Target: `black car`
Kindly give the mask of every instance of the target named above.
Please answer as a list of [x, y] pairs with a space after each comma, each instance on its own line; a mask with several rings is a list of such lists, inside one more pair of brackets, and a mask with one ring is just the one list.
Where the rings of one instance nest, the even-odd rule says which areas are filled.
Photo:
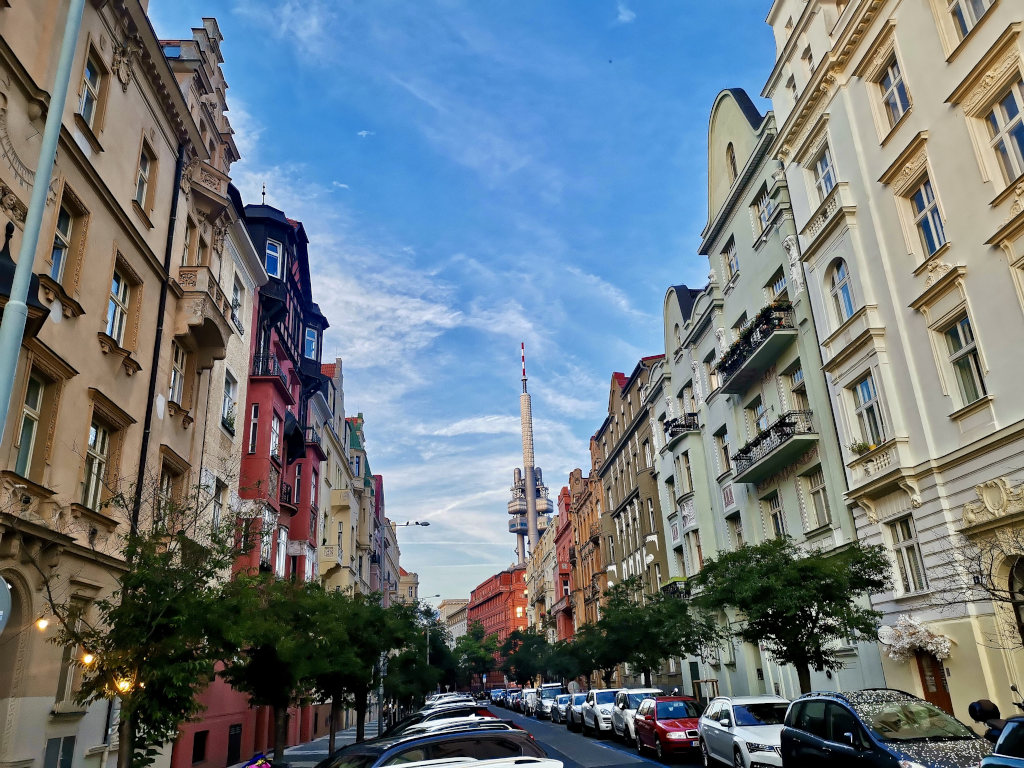
[[1007, 719], [992, 754], [981, 761], [981, 768], [1024, 768], [1024, 716], [1018, 716]]
[[937, 707], [908, 693], [892, 689], [869, 689], [861, 691], [844, 693], [826, 691], [806, 694], [790, 703], [781, 735], [781, 755], [784, 768], [818, 768], [822, 766], [869, 768], [889, 768], [903, 764], [925, 768], [976, 768], [982, 758], [991, 751], [989, 744], [967, 727]]
[[315, 768], [376, 768], [412, 762], [459, 757], [466, 757], [482, 760], [521, 757], [547, 757], [545, 752], [529, 733], [521, 730], [480, 730], [468, 729], [461, 731], [446, 731], [442, 733], [409, 737], [385, 737], [343, 747], [318, 764]]
[[398, 735], [411, 726], [439, 719], [458, 718], [475, 716], [493, 718], [497, 716], [484, 705], [473, 703], [458, 703], [460, 704], [445, 705], [416, 712], [404, 718], [390, 727], [383, 733], [382, 737]]

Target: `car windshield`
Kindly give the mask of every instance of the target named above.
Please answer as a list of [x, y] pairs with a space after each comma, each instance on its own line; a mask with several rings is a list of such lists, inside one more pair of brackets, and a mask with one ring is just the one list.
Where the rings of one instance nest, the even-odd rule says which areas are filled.
[[629, 708], [635, 710], [645, 698], [651, 698], [653, 694], [635, 693], [627, 694]]
[[854, 704], [854, 708], [860, 717], [877, 736], [888, 742], [965, 740], [977, 738], [975, 734], [965, 726], [935, 706], [925, 701], [908, 699], [902, 700]]
[[1020, 721], [1009, 721], [1004, 729], [995, 750], [995, 754], [1003, 756], [1024, 758], [1024, 722]]
[[787, 703], [754, 703], [743, 705], [732, 705], [737, 725], [742, 726], [778, 725], [784, 722], [788, 707]]
[[578, 705], [584, 703], [586, 699], [586, 694], [579, 693], [573, 695], [572, 702], [574, 705]]
[[571, 698], [571, 696], [567, 694], [557, 696], [556, 701], [559, 705], [568, 703]]
[[425, 719], [423, 714], [416, 713], [401, 720], [384, 731], [382, 735], [387, 736], [396, 735], [401, 733], [411, 726], [419, 723]]
[[608, 690], [609, 691], [600, 691], [595, 693], [595, 704], [606, 704], [613, 703], [617, 692]]
[[558, 695], [558, 689], [542, 689], [540, 694], [542, 699], [555, 699]]
[[695, 702], [685, 701], [670, 701], [668, 702], [658, 702], [656, 706], [656, 715], [659, 720], [694, 718], [699, 717], [700, 713], [698, 708]]

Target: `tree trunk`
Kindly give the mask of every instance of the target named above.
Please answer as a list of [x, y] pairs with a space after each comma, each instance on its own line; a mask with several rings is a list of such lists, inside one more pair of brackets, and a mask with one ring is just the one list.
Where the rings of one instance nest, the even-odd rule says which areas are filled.
[[274, 709], [275, 726], [274, 731], [274, 761], [284, 763], [284, 752], [287, 740], [288, 719], [289, 717], [287, 707], [281, 707], [275, 706]]
[[798, 664], [796, 667], [798, 678], [798, 682], [801, 694], [805, 694], [811, 692], [811, 675], [810, 666], [807, 664]]
[[130, 711], [124, 708], [122, 703], [122, 709], [120, 710], [118, 726], [118, 743], [117, 768], [131, 768], [132, 760], [134, 749], [134, 719]]
[[652, 683], [652, 677], [650, 669], [643, 669], [643, 685], [646, 687], [651, 687]]
[[336, 740], [336, 733], [338, 729], [338, 719], [340, 712], [340, 706], [337, 697], [333, 696], [331, 701], [330, 718], [329, 750], [329, 754], [333, 754], [335, 750]]
[[365, 739], [365, 724], [367, 704], [367, 692], [364, 690], [358, 690], [355, 697], [356, 721], [356, 743], [362, 743]]

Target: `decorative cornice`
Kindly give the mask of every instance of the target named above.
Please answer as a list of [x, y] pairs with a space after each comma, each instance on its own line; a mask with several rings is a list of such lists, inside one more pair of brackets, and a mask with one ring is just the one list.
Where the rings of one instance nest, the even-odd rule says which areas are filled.
[[992, 91], [1003, 84], [1004, 80], [1014, 67], [1021, 62], [1021, 54], [1016, 44], [1017, 39], [1024, 26], [1024, 22], [1018, 22], [1008, 26], [987, 53], [946, 99], [947, 103], [960, 105], [965, 114], [976, 117], [987, 102]]

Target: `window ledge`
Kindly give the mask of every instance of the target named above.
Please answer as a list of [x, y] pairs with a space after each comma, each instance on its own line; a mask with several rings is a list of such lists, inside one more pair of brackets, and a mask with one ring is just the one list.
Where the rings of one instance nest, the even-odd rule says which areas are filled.
[[82, 114], [76, 112], [73, 117], [76, 126], [81, 132], [95, 153], [101, 153], [104, 151], [97, 136]]
[[[114, 531], [118, 525], [118, 521], [101, 511], [95, 510], [81, 503], [75, 502], [70, 505], [70, 510], [73, 517], [80, 517], [89, 520], [102, 526], [110, 532]], [[100, 505], [101, 509], [104, 505], [101, 501]]]
[[51, 304], [56, 301], [60, 302], [63, 317], [70, 318], [78, 317], [86, 313], [82, 305], [67, 293], [62, 285], [47, 274], [37, 272], [37, 277], [45, 300]]
[[229, 422], [222, 417], [220, 422], [221, 428], [233, 438], [235, 437], [235, 429], [234, 424]]
[[807, 540], [820, 537], [833, 532], [833, 525], [832, 520], [826, 523], [805, 531], [803, 533], [803, 537]]
[[922, 598], [932, 594], [935, 590], [930, 587], [928, 587], [922, 590], [897, 594], [894, 591], [892, 600], [897, 602], [902, 601], [919, 600]]
[[959, 421], [972, 415], [982, 410], [990, 409], [995, 398], [990, 394], [987, 394], [977, 400], [949, 414], [949, 418], [955, 421]]
[[121, 364], [125, 371], [126, 375], [131, 376], [140, 371], [142, 367], [132, 356], [131, 351], [124, 348], [117, 344], [116, 340], [111, 337], [103, 331], [97, 333], [101, 350], [104, 355], [110, 354], [121, 358]]
[[136, 214], [141, 218], [148, 229], [153, 229], [154, 225], [149, 216], [145, 211], [143, 207], [134, 197], [132, 200], [132, 207]]
[[51, 718], [60, 719], [66, 719], [79, 718], [85, 715], [87, 711], [87, 707], [72, 701], [56, 702], [50, 713]]
[[184, 408], [181, 404], [171, 400], [168, 400], [168, 411], [171, 415], [173, 419], [181, 418], [183, 428], [188, 428], [194, 421], [188, 409]]
[[946, 58], [947, 63], [952, 63], [960, 54], [974, 37], [976, 32], [992, 14], [993, 9], [998, 5], [1000, 0], [994, 0], [986, 12], [968, 32], [963, 39], [958, 42], [948, 54]]
[[908, 119], [913, 110], [913, 102], [891, 128], [889, 128], [880, 141], [880, 146], [885, 147], [890, 141], [899, 131], [899, 130]]
[[931, 263], [935, 261], [940, 261], [943, 256], [951, 249], [951, 242], [947, 241], [933, 253], [927, 256], [914, 270], [914, 275], [919, 276], [928, 270]]

